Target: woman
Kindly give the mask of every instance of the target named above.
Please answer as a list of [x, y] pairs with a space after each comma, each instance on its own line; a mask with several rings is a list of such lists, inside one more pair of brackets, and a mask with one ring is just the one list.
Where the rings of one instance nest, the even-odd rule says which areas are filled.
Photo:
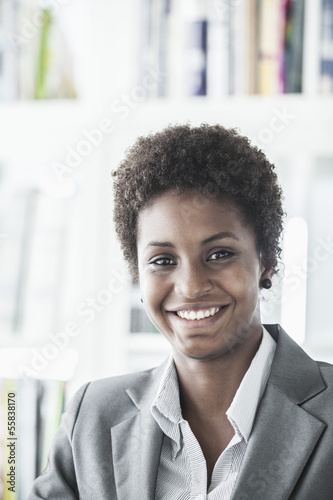
[[47, 468], [35, 482], [29, 499], [76, 499], [163, 500], [272, 499], [327, 500], [333, 498], [333, 392], [333, 366], [315, 362], [277, 325], [261, 325], [259, 301], [260, 289], [271, 287], [280, 254], [279, 241], [283, 220], [282, 196], [274, 169], [263, 154], [235, 131], [218, 126], [203, 125], [199, 127], [174, 126], [154, 135], [139, 139], [115, 173], [115, 221], [117, 233], [134, 282], [139, 282], [144, 306], [150, 319], [170, 342], [173, 354], [164, 364], [153, 370], [93, 382], [80, 389], [64, 415], [52, 447]]

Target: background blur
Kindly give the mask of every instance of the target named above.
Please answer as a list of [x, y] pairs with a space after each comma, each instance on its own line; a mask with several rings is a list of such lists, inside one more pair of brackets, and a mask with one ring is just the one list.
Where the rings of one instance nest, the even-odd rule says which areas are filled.
[[[85, 381], [154, 366], [169, 352], [167, 343], [146, 318], [137, 288], [132, 287], [115, 238], [112, 222], [112, 182], [110, 174], [138, 135], [154, 131], [170, 123], [216, 123], [237, 128], [259, 146], [276, 165], [285, 196], [286, 224], [283, 245], [283, 266], [273, 288], [262, 297], [263, 322], [280, 322], [287, 332], [315, 358], [333, 362], [333, 344], [330, 309], [332, 300], [333, 250], [333, 0], [93, 0], [0, 0], [0, 366], [1, 390], [5, 398], [9, 392], [16, 393], [19, 483], [15, 495], [4, 488], [3, 499], [25, 498], [35, 475], [45, 464], [48, 448], [66, 399]], [[4, 475], [8, 466], [0, 454], [0, 466]], [[7, 399], [0, 412], [4, 423]], [[0, 450], [7, 434], [0, 434]]]

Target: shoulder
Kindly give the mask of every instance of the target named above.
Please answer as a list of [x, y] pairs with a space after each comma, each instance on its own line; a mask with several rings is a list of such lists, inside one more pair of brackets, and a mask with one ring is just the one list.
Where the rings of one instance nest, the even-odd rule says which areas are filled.
[[[307, 400], [301, 406], [328, 426], [329, 435], [331, 440], [333, 437], [333, 414], [332, 410], [333, 392], [333, 365], [325, 362], [315, 361], [317, 365], [322, 381], [322, 387], [314, 397]], [[302, 381], [306, 381], [305, 377]], [[311, 379], [307, 384], [311, 383]]]
[[317, 363], [319, 369], [324, 382], [326, 386], [332, 390], [333, 390], [333, 365], [329, 363], [320, 361], [315, 362]]
[[153, 368], [144, 371], [101, 379], [93, 381], [87, 384], [84, 396], [84, 400], [88, 403], [100, 407], [110, 406], [117, 407], [129, 399], [127, 392], [132, 386], [138, 384], [149, 387], [149, 386], [155, 378], [159, 368]]
[[164, 363], [158, 367], [139, 372], [96, 380], [85, 384], [76, 392], [70, 401], [63, 416], [64, 423], [68, 429], [73, 429], [79, 423], [83, 421], [93, 421], [96, 423], [103, 420], [104, 425], [112, 426], [138, 412], [138, 409], [131, 396], [131, 391], [133, 387], [139, 387], [142, 394], [149, 394], [155, 387], [159, 380], [160, 374], [166, 364]]

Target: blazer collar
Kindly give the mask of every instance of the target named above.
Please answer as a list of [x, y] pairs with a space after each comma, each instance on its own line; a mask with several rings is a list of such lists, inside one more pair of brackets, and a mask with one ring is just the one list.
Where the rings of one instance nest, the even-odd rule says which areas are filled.
[[[274, 498], [274, 500], [286, 500], [290, 495], [312, 452], [325, 428], [325, 424], [302, 408], [301, 405], [318, 394], [326, 388], [317, 365], [283, 330], [279, 325], [264, 325], [277, 343], [270, 376], [258, 410], [240, 473], [231, 500], [251, 500], [255, 498]], [[111, 429], [112, 447], [115, 480], [118, 500], [137, 500], [138, 497], [153, 500], [163, 434], [150, 412], [150, 407], [156, 394], [161, 376], [167, 364], [167, 359], [159, 368], [143, 373], [127, 391], [137, 410]]]
[[277, 347], [272, 366], [269, 382], [282, 392], [295, 403], [299, 405], [318, 394], [326, 388], [321, 376], [318, 364], [303, 351], [286, 333], [279, 325], [264, 325], [267, 330], [277, 343]]
[[126, 418], [122, 422], [111, 428], [112, 452], [116, 487], [118, 500], [136, 500], [141, 497], [147, 500], [154, 500], [155, 486], [162, 443], [163, 433], [151, 414], [150, 407], [157, 391], [159, 382], [168, 360], [152, 371], [144, 372], [136, 382], [126, 391], [137, 408], [137, 413]]
[[321, 376], [316, 362], [311, 359], [283, 330], [279, 325], [264, 325], [268, 331], [277, 342], [276, 352], [272, 365], [271, 373], [263, 397], [259, 406], [246, 453], [238, 479], [231, 500], [249, 500], [255, 498], [274, 498], [274, 500], [285, 500], [289, 498], [300, 476], [326, 425], [300, 406], [308, 400], [314, 397], [326, 388]]

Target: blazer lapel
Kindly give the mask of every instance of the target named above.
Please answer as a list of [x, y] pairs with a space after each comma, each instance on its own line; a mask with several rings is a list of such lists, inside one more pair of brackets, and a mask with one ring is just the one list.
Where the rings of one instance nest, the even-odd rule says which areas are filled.
[[159, 380], [164, 368], [165, 362], [159, 368], [136, 383], [126, 391], [139, 411], [135, 414], [111, 428], [112, 452], [113, 457], [115, 481], [117, 493], [117, 500], [136, 500], [141, 497], [147, 500], [154, 500], [155, 485], [163, 437], [163, 433], [151, 414], [150, 407], [157, 391]]
[[282, 329], [271, 325], [265, 325], [270, 334], [277, 340], [277, 346], [270, 377], [258, 410], [240, 473], [232, 496], [232, 500], [243, 500], [257, 498], [264, 499], [285, 500], [289, 498], [302, 472], [326, 425], [306, 411], [301, 407], [302, 403], [315, 396], [326, 387], [322, 380], [317, 364], [310, 358], [286, 334]]

